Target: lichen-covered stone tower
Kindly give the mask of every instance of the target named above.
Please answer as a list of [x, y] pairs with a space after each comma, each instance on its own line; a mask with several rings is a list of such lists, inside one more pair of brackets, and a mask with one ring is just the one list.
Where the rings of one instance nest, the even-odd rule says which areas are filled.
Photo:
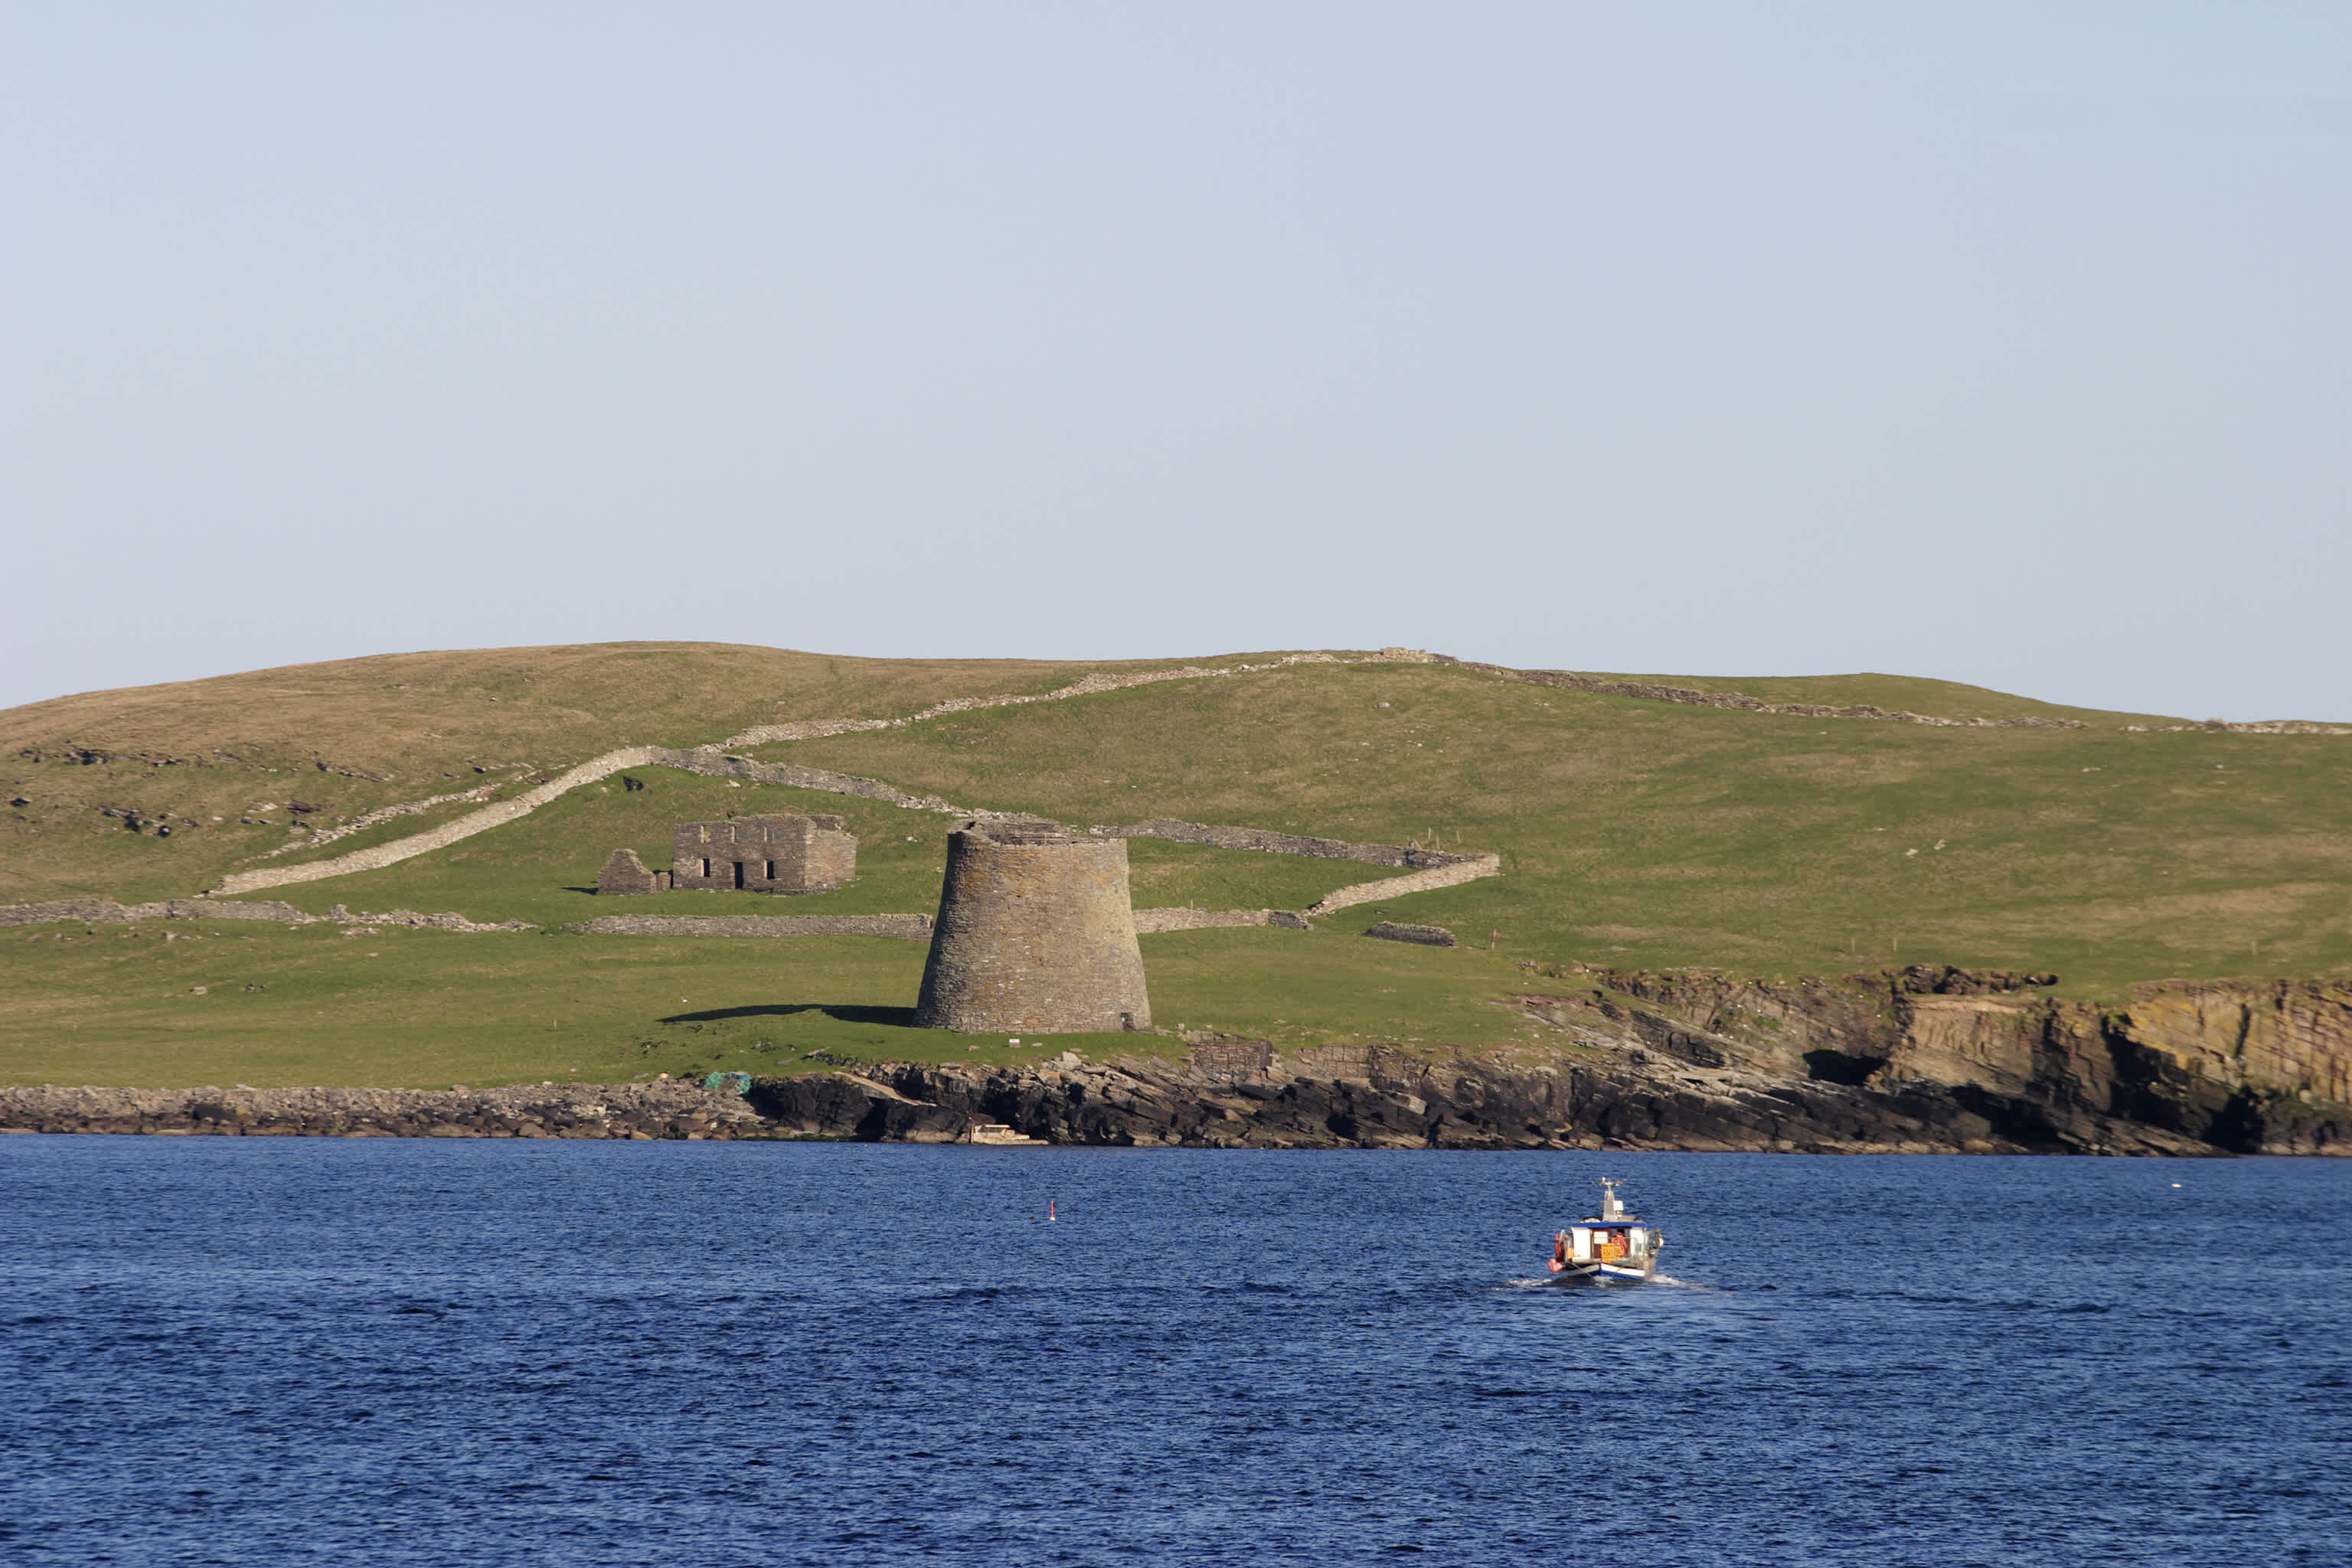
[[1035, 818], [989, 818], [967, 822], [950, 834], [943, 890], [914, 1021], [917, 1026], [971, 1032], [1023, 1031], [1045, 1033], [1139, 1031], [1150, 1026], [1145, 975], [1134, 925], [1125, 839], [1082, 837], [1059, 824]]

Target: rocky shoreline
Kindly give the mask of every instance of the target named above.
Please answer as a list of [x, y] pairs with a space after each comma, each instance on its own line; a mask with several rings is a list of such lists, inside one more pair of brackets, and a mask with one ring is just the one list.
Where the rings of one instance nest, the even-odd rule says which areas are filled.
[[438, 1090], [334, 1088], [151, 1089], [96, 1087], [0, 1089], [0, 1132], [381, 1137], [508, 1137], [530, 1139], [726, 1139], [772, 1135], [769, 1124], [736, 1095], [677, 1082], [611, 1085], [550, 1084]]
[[2221, 1130], [2157, 1126], [2085, 1109], [2053, 1107], [1972, 1087], [1915, 1082], [1878, 1089], [1717, 1071], [1697, 1080], [1638, 1065], [1481, 1058], [1435, 1061], [1390, 1047], [1328, 1047], [1290, 1058], [1274, 1056], [1263, 1069], [1227, 1074], [1165, 1061], [1075, 1062], [1008, 1070], [915, 1063], [754, 1081], [750, 1103], [788, 1135], [887, 1142], [961, 1142], [977, 1123], [1001, 1123], [1044, 1143], [1147, 1147], [1266, 1148], [1606, 1149], [1839, 1153], [2053, 1153], [2205, 1156], [2243, 1153], [2352, 1154], [2352, 1118], [2292, 1117]]
[[2352, 982], [2150, 984], [2108, 1005], [2048, 997], [2051, 976], [1923, 966], [1837, 981], [1759, 982], [1688, 970], [1664, 973], [1526, 965], [1530, 989], [1499, 1002], [1539, 1027], [1536, 1039], [1499, 1051], [1359, 1043], [1277, 1051], [1269, 1041], [1196, 1036], [1183, 1056], [1136, 1052], [1091, 1062], [1073, 1053], [1027, 1066], [888, 1062], [751, 1079], [741, 1096], [678, 1081], [412, 1090], [357, 1089], [0, 1089], [0, 1131], [636, 1139], [824, 1139], [927, 1142], [989, 1142], [989, 1127], [1053, 1145], [1244, 1148], [1601, 1148], [1786, 1152], [2352, 1155]]

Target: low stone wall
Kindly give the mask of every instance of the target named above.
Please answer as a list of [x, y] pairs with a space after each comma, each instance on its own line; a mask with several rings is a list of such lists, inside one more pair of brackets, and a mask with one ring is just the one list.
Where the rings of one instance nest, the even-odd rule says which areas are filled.
[[227, 895], [381, 868], [459, 841], [517, 819], [573, 790], [632, 767], [671, 766], [709, 776], [739, 778], [879, 800], [907, 808], [967, 816], [958, 807], [936, 797], [910, 795], [879, 781], [786, 764], [769, 764], [709, 749], [686, 750], [641, 745], [608, 752], [520, 795], [420, 834], [322, 861], [231, 873], [208, 892]]
[[2088, 728], [2085, 721], [2036, 717], [1951, 719], [1882, 709], [1867, 704], [1846, 706], [1770, 702], [1743, 694], [1707, 691], [1638, 682], [1608, 679], [1558, 670], [1525, 670], [1436, 655], [1429, 661], [1558, 689], [1721, 709], [1820, 718], [1859, 719], [1901, 721], [1940, 727], [1990, 727]]
[[[1093, 673], [1068, 686], [1046, 693], [998, 695], [953, 699], [901, 718], [882, 720], [842, 719], [803, 721], [753, 727], [728, 739], [723, 745], [740, 747], [790, 742], [905, 726], [959, 712], [1060, 700], [1175, 680], [1211, 679], [1281, 668], [1298, 664], [1355, 662], [1328, 652], [1306, 652], [1284, 656], [1268, 663], [1211, 667], [1186, 666], [1125, 675]], [[1431, 655], [1417, 655], [1416, 661], [1428, 662]], [[1389, 650], [1381, 658], [1407, 650]]]
[[[656, 936], [777, 937], [859, 935], [929, 941], [933, 931], [933, 916], [895, 913], [863, 916], [695, 916], [614, 915], [580, 922], [565, 928], [588, 934]], [[1134, 928], [1140, 934], [1215, 928], [1271, 927], [1305, 931], [1314, 929], [1305, 916], [1291, 910], [1217, 910], [1175, 908], [1133, 910]]]
[[230, 873], [208, 892], [227, 895], [380, 868], [461, 840], [518, 818], [582, 785], [597, 782], [626, 767], [650, 765], [671, 754], [666, 748], [636, 746], [621, 748], [575, 766], [555, 779], [517, 795], [420, 834], [326, 860], [289, 867]]
[[404, 816], [420, 816], [445, 805], [484, 801], [509, 781], [495, 780], [474, 788], [384, 806], [367, 811], [334, 827], [312, 830], [300, 839], [265, 852], [261, 858], [274, 858], [315, 848]]
[[568, 926], [568, 930], [601, 935], [776, 938], [843, 935], [880, 937], [928, 942], [932, 934], [932, 916], [922, 914], [889, 913], [858, 916], [673, 916], [629, 914], [603, 917]]
[[715, 750], [684, 751], [661, 750], [652, 762], [710, 776], [727, 777], [877, 800], [900, 807], [948, 815], [974, 815], [938, 796], [911, 795], [878, 780], [785, 763], [770, 763]]
[[[1262, 665], [1178, 668], [1128, 676], [1095, 675], [1049, 693], [950, 700], [904, 718], [887, 720], [815, 720], [748, 729], [719, 746], [687, 749], [649, 746], [621, 747], [572, 768], [554, 780], [422, 834], [327, 860], [228, 874], [211, 892], [226, 895], [380, 868], [514, 820], [570, 791], [633, 766], [670, 766], [705, 774], [850, 795], [939, 814], [987, 817], [934, 795], [913, 795], [878, 780], [789, 764], [762, 763], [723, 749], [905, 726], [957, 712], [1075, 698], [1172, 680], [1214, 679], [1311, 663], [1386, 662], [1439, 664], [1560, 689], [1725, 709], [1814, 717], [1888, 720], [1939, 726], [2084, 728], [2082, 721], [2030, 717], [1954, 720], [1859, 705], [1843, 707], [1766, 701], [1747, 696], [1595, 678], [1564, 671], [1521, 670], [1404, 647], [1352, 659], [1328, 653], [1296, 653]], [[1101, 836], [1155, 837], [1183, 842], [1415, 868], [1441, 868], [1485, 860], [1395, 846], [1372, 845], [1209, 825], [1160, 821], [1126, 827], [1097, 827]], [[445, 796], [368, 814], [370, 822], [457, 797]], [[1373, 884], [1372, 898], [1416, 890]], [[2232, 729], [2304, 729], [2308, 726], [2229, 726]], [[1346, 907], [1327, 899], [1320, 907]], [[332, 833], [353, 831], [356, 822]]]
[[0, 1088], [0, 1131], [250, 1135], [502, 1137], [592, 1139], [719, 1139], [772, 1135], [772, 1130], [739, 1097], [683, 1082], [625, 1085], [546, 1085], [438, 1090], [312, 1088], [152, 1089], [113, 1088]]
[[1450, 864], [1399, 877], [1361, 883], [1336, 889], [1309, 907], [1307, 914], [1327, 914], [1341, 909], [1455, 885], [1501, 873], [1500, 858], [1492, 854], [1464, 858]]
[[1239, 827], [1158, 819], [1130, 826], [1097, 826], [1089, 831], [1101, 837], [1148, 837], [1165, 840], [1267, 853], [1342, 859], [1378, 865], [1420, 868], [1443, 867], [1474, 861], [1480, 858], [1385, 844], [1367, 844]]
[[1186, 908], [1136, 910], [1132, 915], [1138, 934], [1152, 934], [1199, 929], [1245, 927], [1270, 927], [1304, 931], [1315, 929], [1303, 915], [1292, 910], [1214, 910]]
[[512, 921], [492, 923], [477, 922], [453, 911], [426, 913], [400, 909], [378, 913], [350, 911], [339, 903], [324, 915], [314, 915], [280, 901], [234, 902], [198, 898], [124, 905], [109, 899], [79, 899], [0, 907], [0, 927], [53, 923], [124, 923], [142, 920], [246, 920], [293, 924], [327, 924], [435, 929], [467, 932], [524, 931], [538, 929], [527, 921]]

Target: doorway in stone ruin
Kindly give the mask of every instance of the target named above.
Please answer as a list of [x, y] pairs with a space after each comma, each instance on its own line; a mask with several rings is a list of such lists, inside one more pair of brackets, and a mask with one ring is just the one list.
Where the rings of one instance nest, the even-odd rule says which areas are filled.
[[740, 891], [746, 886], [746, 864], [740, 861], [733, 862], [733, 887]]

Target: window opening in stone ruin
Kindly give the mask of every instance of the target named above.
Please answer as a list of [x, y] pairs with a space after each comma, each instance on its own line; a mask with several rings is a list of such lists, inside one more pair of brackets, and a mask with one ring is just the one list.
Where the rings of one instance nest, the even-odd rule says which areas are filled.
[[711, 862], [709, 858], [704, 858], [699, 860], [700, 870], [699, 874], [702, 879], [707, 880], [711, 876]]
[[765, 879], [772, 881], [776, 879], [775, 862], [772, 860], [763, 861]]
[[733, 885], [736, 889], [742, 889], [746, 885], [746, 863], [741, 861], [732, 862]]

